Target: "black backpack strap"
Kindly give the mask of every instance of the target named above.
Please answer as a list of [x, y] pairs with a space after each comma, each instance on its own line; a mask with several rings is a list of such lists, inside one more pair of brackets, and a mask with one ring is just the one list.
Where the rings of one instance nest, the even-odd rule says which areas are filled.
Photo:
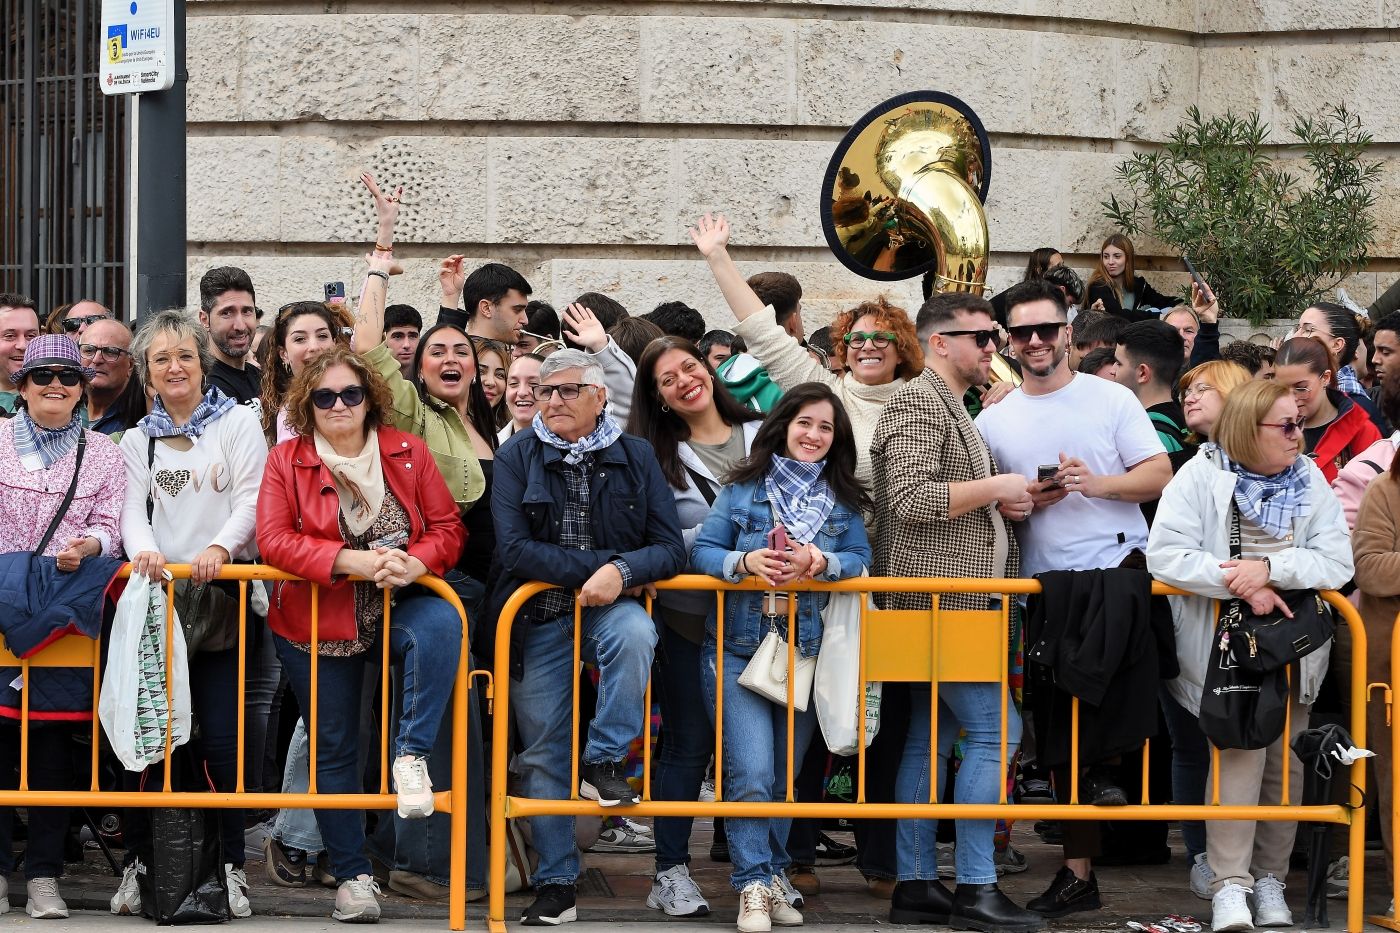
[[709, 505], [713, 506], [717, 496], [709, 480], [701, 473], [688, 465], [682, 464], [684, 468], [689, 475], [693, 483]]

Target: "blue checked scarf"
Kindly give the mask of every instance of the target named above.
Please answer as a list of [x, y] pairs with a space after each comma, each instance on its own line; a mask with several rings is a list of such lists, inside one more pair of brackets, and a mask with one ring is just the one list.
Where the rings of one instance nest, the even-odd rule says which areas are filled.
[[147, 436], [157, 438], [183, 435], [192, 439], [199, 438], [208, 426], [237, 405], [237, 401], [221, 392], [217, 387], [211, 386], [202, 399], [188, 422], [183, 425], [175, 425], [158, 395], [154, 401], [150, 413], [140, 420], [137, 425]]
[[1357, 376], [1353, 366], [1349, 365], [1339, 369], [1336, 374], [1336, 382], [1338, 390], [1347, 395], [1366, 395], [1365, 390]]
[[542, 413], [537, 412], [532, 422], [535, 434], [540, 441], [565, 452], [564, 461], [571, 465], [578, 465], [586, 455], [609, 447], [619, 439], [622, 433], [620, 428], [612, 418], [605, 415], [599, 418], [598, 426], [588, 435], [575, 442], [569, 442], [558, 436], [544, 424]]
[[1308, 460], [1300, 455], [1287, 470], [1272, 476], [1265, 476], [1248, 471], [1241, 465], [1230, 460], [1217, 445], [1209, 444], [1202, 448], [1218, 450], [1228, 469], [1236, 475], [1234, 499], [1242, 515], [1248, 518], [1274, 538], [1283, 539], [1291, 532], [1293, 520], [1308, 515], [1310, 510]]
[[770, 457], [770, 466], [765, 478], [765, 489], [778, 521], [783, 525], [791, 539], [801, 543], [811, 543], [835, 506], [835, 497], [823, 475], [826, 461], [811, 463], [794, 460], [775, 454]]
[[28, 456], [37, 455], [46, 470], [73, 450], [83, 429], [80, 418], [76, 412], [68, 424], [62, 428], [50, 429], [37, 424], [30, 418], [26, 409], [21, 408], [13, 420], [13, 436], [17, 456], [22, 460]]

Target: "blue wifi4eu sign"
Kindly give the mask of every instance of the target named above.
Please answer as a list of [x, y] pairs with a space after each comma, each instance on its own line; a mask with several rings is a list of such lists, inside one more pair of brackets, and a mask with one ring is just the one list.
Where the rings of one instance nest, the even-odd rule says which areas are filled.
[[174, 43], [174, 0], [102, 0], [101, 49], [99, 53], [99, 79], [102, 91], [107, 94], [125, 94], [168, 89], [173, 85], [175, 64]]

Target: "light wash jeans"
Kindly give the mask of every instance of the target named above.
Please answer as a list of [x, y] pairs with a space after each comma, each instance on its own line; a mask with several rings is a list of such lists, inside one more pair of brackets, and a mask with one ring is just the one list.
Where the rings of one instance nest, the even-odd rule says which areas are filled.
[[[728, 802], [766, 802], [786, 800], [787, 760], [787, 709], [738, 684], [738, 678], [751, 658], [724, 652], [723, 797]], [[784, 872], [792, 862], [785, 848], [791, 820], [787, 818], [728, 818], [724, 821], [733, 869], [730, 882], [737, 892], [753, 881], [768, 882], [772, 876]], [[713, 722], [716, 703], [717, 643], [709, 635], [701, 648], [701, 667], [704, 702]], [[793, 761], [800, 765], [816, 727], [815, 704], [809, 703], [807, 712], [795, 712]]]
[[[945, 682], [939, 684], [938, 753], [934, 787], [942, 789], [949, 757], [960, 730], [965, 731], [964, 756], [956, 774], [955, 803], [997, 803], [1006, 772], [1000, 760], [1001, 684]], [[925, 683], [910, 686], [911, 718], [896, 782], [897, 803], [925, 803], [929, 801], [931, 686]], [[995, 820], [959, 820], [955, 823], [957, 884], [985, 884], [997, 882], [994, 860]], [[898, 881], [937, 879], [937, 820], [898, 820], [897, 827]], [[1013, 704], [1008, 697], [1007, 761], [1014, 756], [1021, 737], [1021, 720]]]
[[[566, 799], [570, 796], [573, 662], [573, 620], [571, 615], [540, 624], [523, 623], [523, 677], [511, 683], [511, 705], [521, 748], [513, 763], [524, 798]], [[582, 615], [581, 659], [595, 664], [600, 671], [596, 712], [581, 757], [586, 764], [623, 761], [646, 721], [645, 690], [653, 661], [657, 635], [655, 624], [639, 602], [623, 596], [609, 606], [584, 608]], [[539, 855], [539, 864], [532, 880], [536, 887], [551, 883], [574, 884], [580, 869], [573, 816], [531, 817], [532, 842]]]

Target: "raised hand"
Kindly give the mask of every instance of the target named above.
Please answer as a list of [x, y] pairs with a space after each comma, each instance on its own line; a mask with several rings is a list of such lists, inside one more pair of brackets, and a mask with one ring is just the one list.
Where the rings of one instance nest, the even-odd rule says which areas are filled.
[[688, 230], [689, 235], [702, 255], [708, 259], [713, 255], [726, 249], [730, 234], [730, 226], [723, 214], [704, 214]]
[[[466, 275], [464, 264], [465, 257], [460, 254], [454, 254], [441, 261], [438, 274], [441, 293], [441, 306], [456, 308], [463, 292]], [[470, 311], [475, 309], [466, 309]]]
[[[382, 191], [371, 173], [363, 172], [359, 178], [371, 194], [375, 204], [376, 214], [381, 234], [386, 226], [391, 232], [398, 217], [404, 188], [401, 184], [395, 189], [389, 192]], [[392, 245], [381, 240], [382, 245]]]
[[564, 335], [573, 342], [596, 354], [607, 345], [608, 337], [602, 324], [591, 309], [579, 303], [572, 303], [565, 309], [562, 320]]

